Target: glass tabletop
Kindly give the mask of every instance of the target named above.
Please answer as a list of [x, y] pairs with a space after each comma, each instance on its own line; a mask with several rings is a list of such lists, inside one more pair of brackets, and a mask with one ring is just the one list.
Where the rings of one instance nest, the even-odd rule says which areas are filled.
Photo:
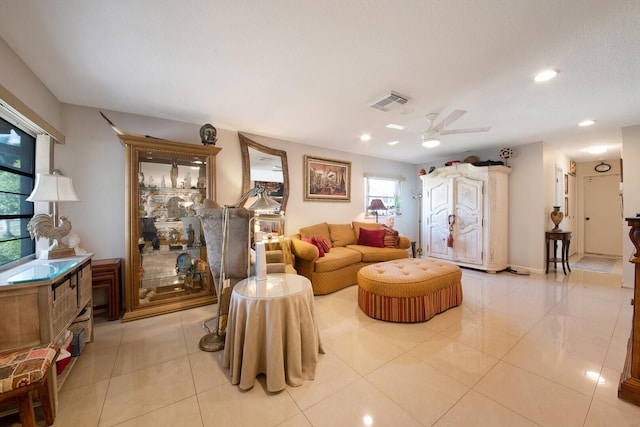
[[8, 283], [13, 284], [39, 281], [52, 279], [62, 274], [78, 264], [81, 260], [66, 260], [62, 261], [50, 261], [45, 263], [33, 265], [26, 269], [14, 275], [7, 279]]
[[305, 291], [310, 288], [310, 282], [306, 277], [294, 274], [268, 274], [266, 279], [262, 280], [257, 280], [255, 276], [243, 280], [235, 286], [233, 292], [243, 297], [250, 298], [258, 298], [263, 299], [288, 297]]

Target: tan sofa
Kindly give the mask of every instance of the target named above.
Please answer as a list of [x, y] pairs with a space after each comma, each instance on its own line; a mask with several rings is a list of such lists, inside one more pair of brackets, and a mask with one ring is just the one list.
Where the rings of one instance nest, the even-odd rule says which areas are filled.
[[[357, 283], [357, 272], [364, 266], [379, 262], [405, 258], [409, 257], [410, 240], [405, 236], [397, 236], [398, 247], [378, 247], [357, 245], [361, 227], [371, 230], [382, 228], [380, 224], [373, 223], [353, 222], [353, 224], [329, 224], [325, 222], [302, 228], [299, 233], [291, 236], [291, 249], [294, 256], [296, 273], [307, 277], [311, 282], [315, 296], [330, 293]], [[330, 245], [330, 250], [321, 257], [317, 246], [301, 239], [320, 236]]]

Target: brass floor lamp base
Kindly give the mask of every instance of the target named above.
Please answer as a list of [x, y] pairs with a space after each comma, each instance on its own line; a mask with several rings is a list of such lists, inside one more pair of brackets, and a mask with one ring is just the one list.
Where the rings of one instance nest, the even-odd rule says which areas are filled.
[[225, 334], [220, 335], [216, 332], [212, 332], [205, 335], [200, 339], [199, 343], [199, 347], [202, 351], [213, 352], [219, 351], [223, 349], [225, 344]]

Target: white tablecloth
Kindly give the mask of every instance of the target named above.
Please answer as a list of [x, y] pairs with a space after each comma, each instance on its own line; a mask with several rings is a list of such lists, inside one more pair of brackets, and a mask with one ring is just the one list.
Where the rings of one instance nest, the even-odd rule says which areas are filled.
[[257, 374], [265, 373], [268, 392], [282, 391], [287, 385], [296, 386], [302, 385], [302, 380], [314, 379], [319, 353], [323, 353], [318, 331], [312, 287], [307, 278], [292, 274], [269, 274], [266, 281], [256, 281], [254, 276], [239, 282], [234, 288], [231, 298], [226, 334], [223, 362], [225, 367], [231, 370], [232, 384], [238, 384], [241, 389], [250, 389], [254, 384]]

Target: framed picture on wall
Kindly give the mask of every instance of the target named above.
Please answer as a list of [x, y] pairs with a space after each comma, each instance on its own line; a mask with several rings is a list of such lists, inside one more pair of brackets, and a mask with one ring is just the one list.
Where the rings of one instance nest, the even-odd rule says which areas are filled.
[[566, 197], [564, 199], [564, 217], [567, 218], [569, 217], [569, 199], [570, 198]]
[[351, 162], [347, 162], [310, 156], [304, 155], [304, 201], [350, 201]]
[[568, 194], [569, 193], [569, 189], [568, 174], [564, 174], [564, 194]]

